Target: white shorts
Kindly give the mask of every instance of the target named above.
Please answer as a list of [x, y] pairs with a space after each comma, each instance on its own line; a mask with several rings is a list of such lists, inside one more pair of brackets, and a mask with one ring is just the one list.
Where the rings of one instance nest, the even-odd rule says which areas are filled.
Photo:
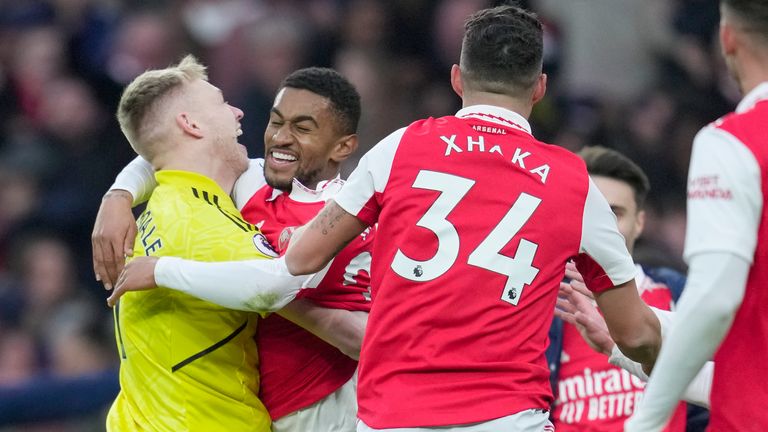
[[537, 409], [530, 409], [512, 415], [484, 422], [460, 425], [428, 427], [405, 428], [375, 429], [368, 426], [361, 420], [358, 420], [357, 427], [357, 432], [431, 432], [435, 431], [448, 432], [555, 432], [554, 426], [549, 420], [549, 415], [548, 411]]
[[313, 404], [284, 416], [272, 423], [272, 432], [356, 432], [357, 408], [356, 392], [357, 384], [357, 371], [352, 378], [333, 393]]

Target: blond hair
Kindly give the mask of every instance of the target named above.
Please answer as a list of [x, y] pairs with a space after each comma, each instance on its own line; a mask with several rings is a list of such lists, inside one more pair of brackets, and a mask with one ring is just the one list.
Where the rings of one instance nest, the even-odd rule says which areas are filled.
[[117, 111], [117, 119], [124, 134], [135, 151], [146, 159], [151, 161], [155, 154], [153, 144], [161, 134], [162, 129], [158, 128], [160, 122], [152, 120], [162, 119], [158, 109], [162, 101], [175, 92], [184, 84], [198, 79], [207, 80], [206, 68], [192, 55], [186, 55], [179, 64], [165, 69], [146, 71], [134, 79], [124, 90], [120, 99]]

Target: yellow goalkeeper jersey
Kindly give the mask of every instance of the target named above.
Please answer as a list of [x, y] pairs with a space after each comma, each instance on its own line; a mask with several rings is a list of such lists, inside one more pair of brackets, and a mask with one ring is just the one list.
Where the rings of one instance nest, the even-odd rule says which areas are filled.
[[[270, 431], [269, 415], [257, 396], [259, 386], [257, 350], [254, 337], [258, 315], [252, 313], [230, 310], [170, 289], [159, 289], [126, 293], [114, 309], [117, 344], [121, 360], [120, 375], [121, 390], [108, 415], [107, 428], [110, 432], [141, 431], [175, 432], [186, 431]], [[260, 233], [256, 227], [244, 221], [228, 195], [212, 179], [190, 172], [165, 170], [156, 173], [158, 185], [138, 221], [138, 233], [134, 249], [135, 255], [174, 256], [201, 261], [245, 260], [267, 256], [258, 249], [263, 244], [253, 238]]]

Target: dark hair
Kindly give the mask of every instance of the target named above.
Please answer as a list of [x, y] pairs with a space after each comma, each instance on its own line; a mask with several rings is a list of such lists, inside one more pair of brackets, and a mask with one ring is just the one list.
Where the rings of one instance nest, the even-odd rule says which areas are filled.
[[739, 21], [743, 24], [746, 30], [756, 33], [765, 41], [768, 41], [768, 2], [760, 0], [721, 0], [721, 4], [737, 16]]
[[306, 90], [326, 98], [331, 102], [331, 107], [336, 115], [340, 132], [344, 134], [352, 134], [356, 133], [361, 112], [360, 96], [354, 86], [344, 77], [336, 71], [330, 68], [310, 67], [297, 70], [286, 77], [281, 84], [280, 89], [287, 87]]
[[650, 184], [646, 175], [640, 167], [627, 157], [620, 152], [600, 146], [590, 146], [583, 149], [577, 153], [585, 162], [589, 174], [593, 176], [601, 176], [611, 178], [628, 184], [633, 190], [638, 210], [643, 208], [647, 196], [650, 189]]
[[461, 57], [461, 66], [462, 76], [466, 85], [473, 89], [486, 92], [508, 94], [516, 96], [528, 90], [534, 85], [542, 70], [543, 45], [542, 26], [536, 15], [518, 7], [506, 5], [478, 11], [466, 21]]

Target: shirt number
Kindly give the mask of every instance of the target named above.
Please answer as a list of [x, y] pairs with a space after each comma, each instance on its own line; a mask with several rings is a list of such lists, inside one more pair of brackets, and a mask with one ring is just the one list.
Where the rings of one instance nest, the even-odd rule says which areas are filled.
[[[475, 184], [474, 180], [438, 172], [422, 170], [417, 176], [412, 187], [441, 192], [437, 199], [416, 224], [433, 232], [438, 240], [437, 251], [432, 258], [422, 261], [412, 259], [398, 249], [391, 266], [395, 273], [406, 279], [418, 282], [434, 280], [447, 272], [455, 263], [459, 253], [460, 239], [457, 230], [447, 217]], [[502, 301], [515, 305], [519, 302], [524, 286], [531, 284], [540, 270], [531, 265], [539, 245], [522, 238], [513, 258], [500, 253], [501, 249], [516, 235], [532, 215], [542, 200], [522, 192], [510, 209], [472, 253], [468, 257], [467, 264], [482, 268], [507, 276], [507, 281], [501, 296]]]

